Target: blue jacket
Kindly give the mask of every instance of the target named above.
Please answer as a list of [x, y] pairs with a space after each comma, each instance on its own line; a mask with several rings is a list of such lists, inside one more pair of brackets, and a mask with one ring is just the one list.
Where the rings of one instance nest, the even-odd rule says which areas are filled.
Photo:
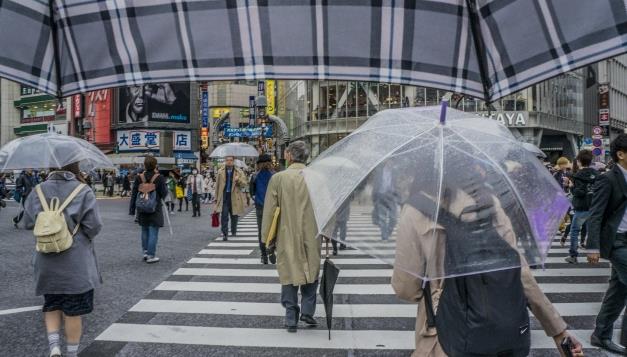
[[251, 192], [254, 196], [255, 205], [258, 207], [263, 207], [266, 193], [269, 182], [273, 174], [270, 170], [262, 170], [257, 173], [251, 182]]

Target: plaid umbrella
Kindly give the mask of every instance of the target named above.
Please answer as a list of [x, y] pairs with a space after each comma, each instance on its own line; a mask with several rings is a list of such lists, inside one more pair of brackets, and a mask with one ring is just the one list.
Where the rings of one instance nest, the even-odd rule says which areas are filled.
[[144, 0], [122, 1], [72, 0], [0, 0], [0, 49], [0, 75], [59, 96], [104, 88], [158, 82], [247, 79], [339, 79], [401, 83], [445, 89], [492, 101], [553, 76], [624, 52], [627, 39], [627, 14], [624, 0], [437, 0], [429, 1], [389, 0], [366, 1], [360, 0], [243, 0], [231, 1], [197, 0]]

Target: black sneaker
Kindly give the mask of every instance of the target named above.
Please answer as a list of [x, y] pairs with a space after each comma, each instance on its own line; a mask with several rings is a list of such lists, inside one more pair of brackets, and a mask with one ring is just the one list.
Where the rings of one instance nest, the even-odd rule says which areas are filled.
[[287, 326], [287, 332], [292, 333], [296, 333], [297, 331], [297, 326]]
[[306, 322], [305, 323], [310, 327], [315, 327], [319, 324], [318, 323], [312, 316], [303, 314], [302, 316], [301, 314], [300, 321]]
[[269, 264], [268, 263], [268, 256], [266, 255], [262, 255], [261, 258], [261, 263], [265, 265]]
[[223, 235], [223, 241], [228, 241], [228, 236], [227, 235]]
[[568, 263], [573, 264], [577, 264], [578, 262], [577, 257], [568, 257], [564, 260]]
[[337, 249], [333, 249], [333, 253], [332, 251], [333, 256], [337, 256], [338, 252], [338, 250]]
[[346, 248], [347, 248], [345, 244], [340, 244], [339, 250], [346, 250]]
[[273, 253], [268, 255], [269, 261], [272, 264], [276, 264], [276, 255]]

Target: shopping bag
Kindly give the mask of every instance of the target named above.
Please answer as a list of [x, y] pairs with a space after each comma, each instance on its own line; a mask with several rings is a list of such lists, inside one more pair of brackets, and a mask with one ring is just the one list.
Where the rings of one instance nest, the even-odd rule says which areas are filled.
[[216, 228], [220, 226], [220, 222], [219, 213], [218, 214], [217, 212], [212, 214], [212, 227]]
[[177, 185], [176, 188], [176, 197], [177, 199], [181, 199], [185, 197], [184, 193], [184, 189], [180, 186]]

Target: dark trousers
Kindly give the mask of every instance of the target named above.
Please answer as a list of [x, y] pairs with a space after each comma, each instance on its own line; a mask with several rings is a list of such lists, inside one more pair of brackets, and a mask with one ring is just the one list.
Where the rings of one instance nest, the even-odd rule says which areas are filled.
[[185, 202], [186, 211], [188, 211], [189, 206], [189, 202], [187, 198], [188, 197], [183, 197], [185, 198], [180, 198], [178, 199], [179, 203], [179, 207], [178, 211], [181, 211], [182, 209], [183, 199]]
[[627, 296], [627, 237], [624, 235], [616, 238], [616, 241], [610, 257], [611, 267], [611, 275], [608, 289], [604, 297], [601, 308], [596, 320], [596, 325], [594, 334], [601, 339], [611, 339], [613, 330], [614, 324], [626, 304]]
[[13, 219], [14, 223], [16, 224], [20, 223], [23, 218], [24, 214], [24, 204], [27, 198], [27, 196], [23, 196], [25, 195], [21, 196], [20, 205], [20, 210], [19, 214], [15, 217]]
[[231, 234], [236, 236], [237, 228], [238, 216], [233, 214], [232, 212], [231, 193], [224, 192], [223, 198], [223, 205], [221, 213], [221, 229], [224, 236], [228, 236], [229, 217], [231, 221]]
[[263, 206], [256, 206], [256, 216], [258, 228], [258, 235], [259, 245], [262, 257], [267, 255], [266, 251], [266, 247], [262, 240], [261, 232], [262, 228], [263, 210]]
[[192, 195], [192, 199], [193, 215], [195, 216], [199, 216], [201, 215], [200, 210], [200, 195], [197, 193], [193, 193]]
[[347, 221], [338, 221], [335, 226], [334, 231], [334, 239], [331, 240], [332, 246], [334, 251], [337, 251], [337, 239], [339, 238], [341, 242], [342, 245], [346, 239], [347, 233]]
[[[282, 285], [281, 294], [281, 304], [286, 310], [286, 326], [295, 326], [298, 324], [299, 314], [300, 313], [314, 317], [316, 306], [316, 294], [318, 283], [316, 280], [315, 282], [299, 286], [289, 285]], [[302, 296], [300, 309], [298, 303], [298, 294], [299, 288]]]

